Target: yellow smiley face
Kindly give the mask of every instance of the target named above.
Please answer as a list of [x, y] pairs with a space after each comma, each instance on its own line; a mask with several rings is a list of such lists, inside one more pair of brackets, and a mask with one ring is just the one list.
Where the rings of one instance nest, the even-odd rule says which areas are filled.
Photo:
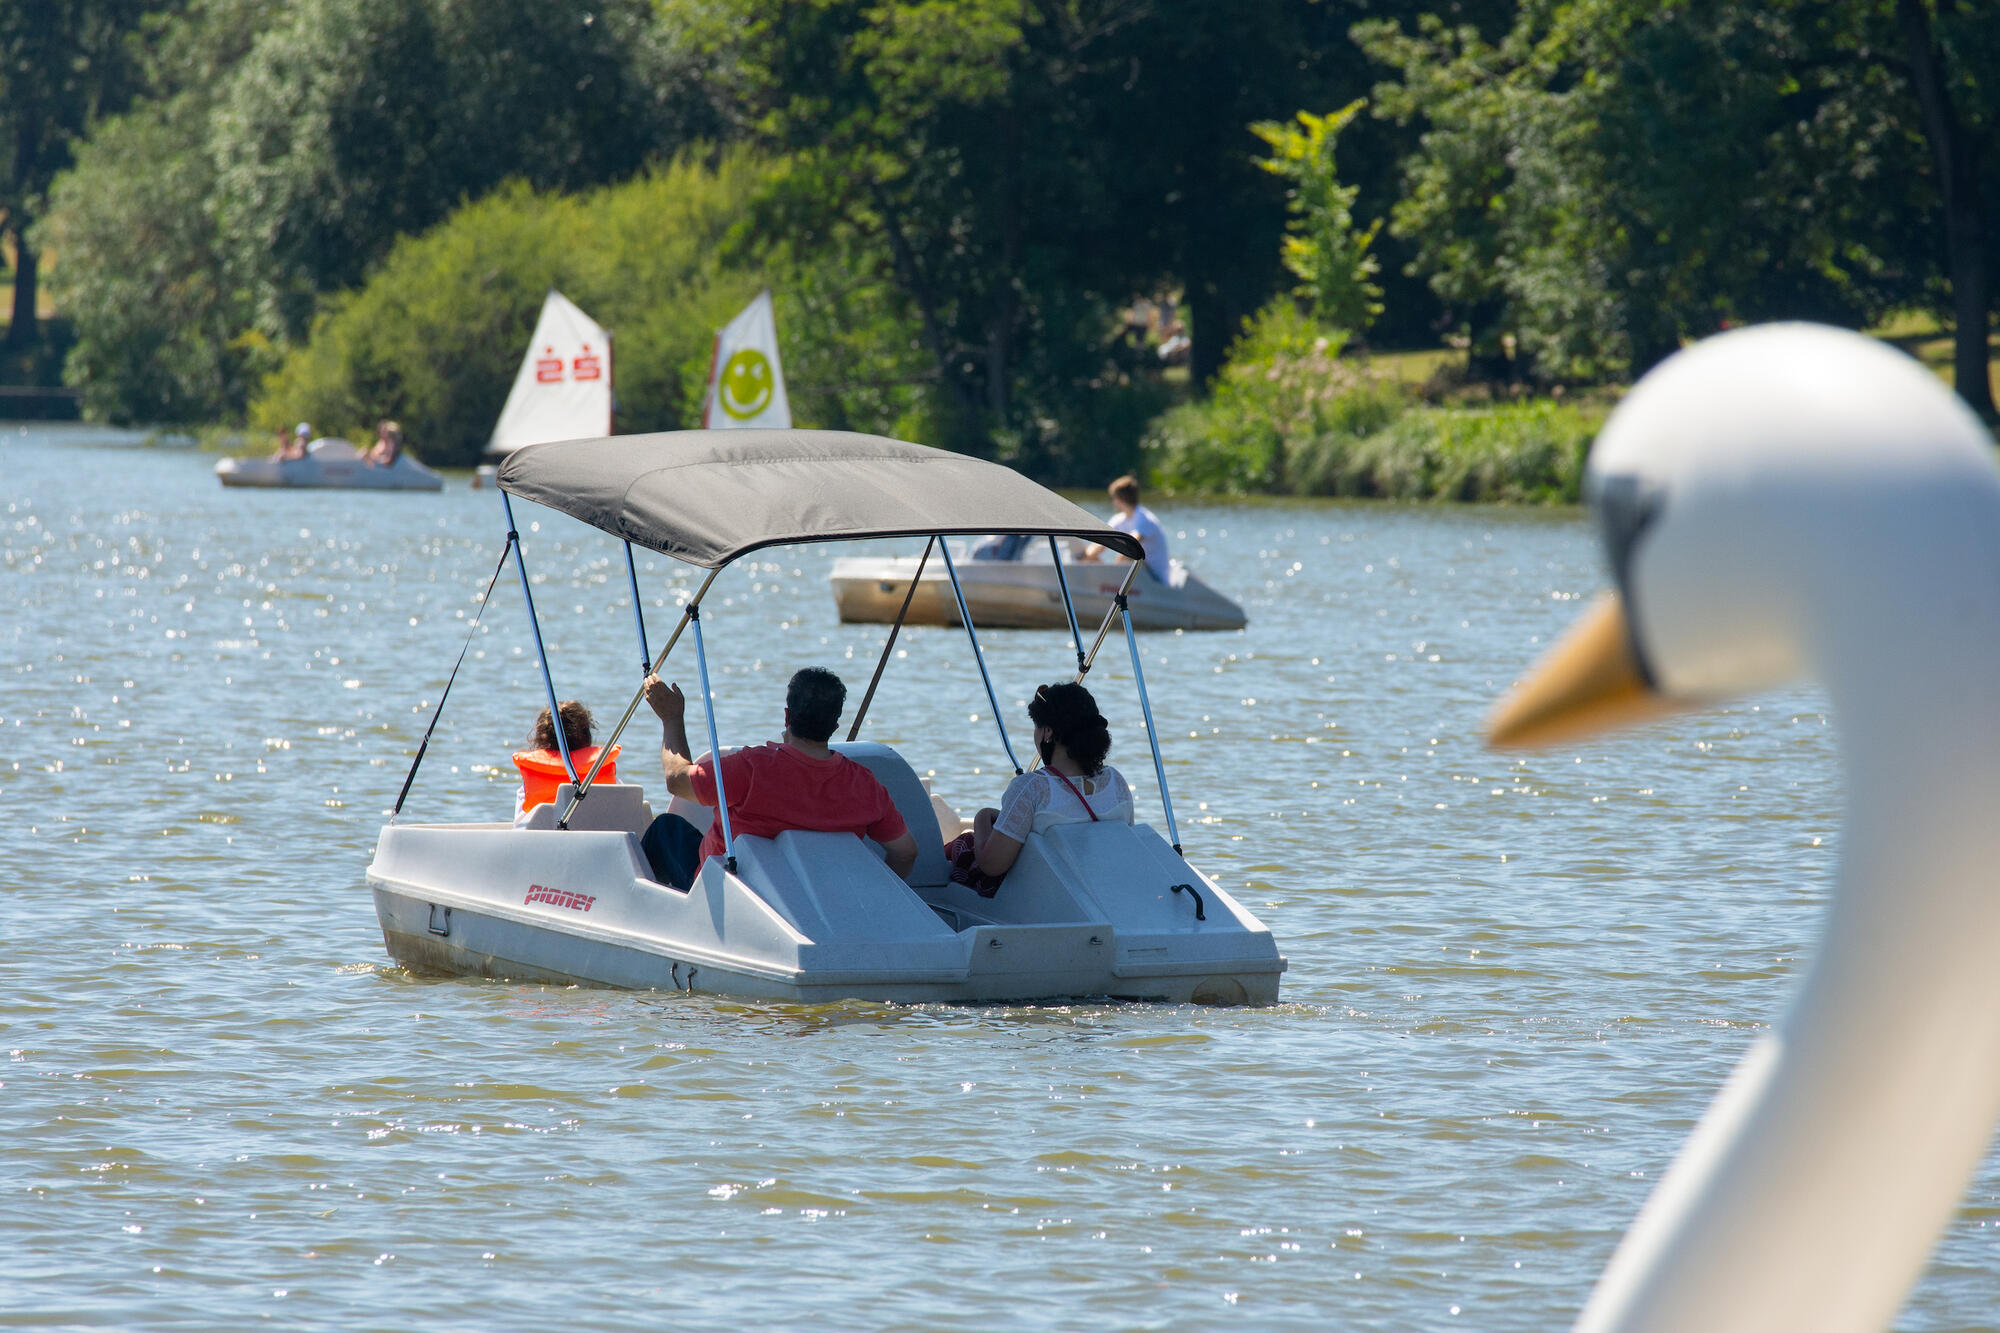
[[718, 400], [726, 414], [738, 420], [745, 420], [755, 417], [770, 405], [774, 390], [774, 378], [768, 358], [756, 348], [743, 348], [733, 353], [723, 365], [718, 384]]

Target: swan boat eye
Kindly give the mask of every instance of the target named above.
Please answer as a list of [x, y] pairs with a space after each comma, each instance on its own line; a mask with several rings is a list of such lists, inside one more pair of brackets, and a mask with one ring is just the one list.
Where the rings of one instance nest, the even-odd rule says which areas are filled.
[[1593, 478], [1587, 499], [1598, 521], [1604, 549], [1609, 560], [1618, 594], [1626, 607], [1630, 651], [1642, 681], [1648, 689], [1656, 689], [1656, 678], [1638, 636], [1630, 576], [1633, 557], [1641, 538], [1651, 528], [1665, 507], [1665, 487], [1657, 481], [1629, 473]]

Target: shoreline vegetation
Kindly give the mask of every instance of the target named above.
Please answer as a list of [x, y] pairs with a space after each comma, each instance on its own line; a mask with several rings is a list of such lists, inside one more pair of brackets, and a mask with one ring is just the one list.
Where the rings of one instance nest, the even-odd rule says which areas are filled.
[[1159, 494], [1254, 494], [1541, 504], [1577, 503], [1588, 448], [1609, 409], [1608, 396], [1572, 401], [1563, 391], [1509, 399], [1465, 392], [1448, 361], [1422, 386], [1412, 386], [1369, 356], [1343, 357], [1345, 334], [1324, 328], [1281, 299], [1255, 318], [1235, 345], [1210, 395], [1174, 406], [1155, 419], [1142, 441], [1147, 474]]
[[613, 333], [620, 432], [674, 430], [697, 422], [713, 329], [760, 288], [770, 287], [798, 424], [881, 433], [997, 460], [1049, 485], [1092, 488], [1130, 471], [1164, 495], [1287, 495], [1543, 504], [1575, 502], [1590, 442], [1623, 389], [1677, 348], [1729, 327], [1796, 318], [1869, 330], [1929, 363], [1990, 423], [1998, 211], [1978, 182], [2000, 174], [2000, 6], [1375, 0], [1365, 21], [1314, 0], [1277, 0], [1249, 15], [1219, 0], [1166, 0], [1140, 7], [1047, 0], [605, 0], [586, 16], [525, 0], [168, 0], [136, 7], [77, 0], [73, 25], [0, 12], [0, 35], [30, 54], [0, 69], [0, 129], [25, 146], [0, 166], [0, 409], [160, 427], [257, 452], [296, 421], [357, 441], [393, 417], [427, 465], [476, 465], [546, 290], [560, 288]]

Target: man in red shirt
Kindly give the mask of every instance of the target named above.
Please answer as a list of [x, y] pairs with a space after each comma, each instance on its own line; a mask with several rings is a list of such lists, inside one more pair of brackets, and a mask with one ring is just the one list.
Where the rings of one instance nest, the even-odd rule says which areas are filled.
[[[817, 667], [799, 670], [788, 683], [782, 741], [736, 751], [719, 763], [732, 835], [770, 837], [788, 829], [847, 832], [883, 843], [889, 868], [901, 878], [914, 866], [918, 846], [885, 787], [866, 767], [832, 751], [826, 743], [838, 725], [846, 688], [835, 674]], [[677, 686], [648, 675], [644, 695], [662, 722], [662, 762], [668, 791], [712, 808], [718, 803], [715, 761], [693, 762], [685, 728], [685, 698]], [[654, 820], [641, 841], [659, 880], [688, 888], [705, 860], [723, 852], [722, 820], [715, 818], [704, 837], [679, 815], [663, 814]]]

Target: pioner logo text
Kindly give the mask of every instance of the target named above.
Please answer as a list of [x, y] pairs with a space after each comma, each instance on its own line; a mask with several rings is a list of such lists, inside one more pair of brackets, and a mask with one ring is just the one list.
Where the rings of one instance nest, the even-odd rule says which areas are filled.
[[538, 902], [589, 913], [595, 901], [595, 897], [566, 890], [554, 889], [539, 885], [531, 885], [524, 900], [524, 905]]

